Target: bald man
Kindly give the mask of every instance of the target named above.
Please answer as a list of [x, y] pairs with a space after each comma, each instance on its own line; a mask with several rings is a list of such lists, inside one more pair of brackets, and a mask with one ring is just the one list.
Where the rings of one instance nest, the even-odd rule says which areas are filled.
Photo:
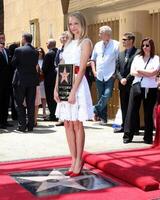
[[44, 61], [42, 66], [42, 70], [44, 74], [44, 82], [46, 97], [47, 102], [49, 111], [50, 113], [49, 117], [44, 120], [48, 121], [57, 121], [56, 116], [55, 118], [56, 102], [54, 100], [53, 96], [55, 84], [56, 78], [56, 73], [57, 75], [55, 64], [55, 58], [57, 51], [56, 45], [56, 41], [52, 39], [49, 39], [47, 43], [46, 43], [48, 50], [44, 58]]

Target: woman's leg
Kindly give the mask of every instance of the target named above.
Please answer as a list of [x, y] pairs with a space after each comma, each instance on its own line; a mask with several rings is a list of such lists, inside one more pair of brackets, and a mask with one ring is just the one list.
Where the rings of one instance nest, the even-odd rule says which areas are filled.
[[72, 160], [71, 166], [69, 170], [72, 171], [73, 171], [74, 168], [77, 155], [76, 146], [76, 142], [75, 133], [73, 127], [73, 122], [69, 121], [64, 121], [64, 125], [66, 133], [67, 140], [69, 148], [71, 154]]
[[37, 122], [38, 114], [39, 106], [37, 105], [35, 105], [35, 109], [34, 122], [34, 126], [37, 126]]
[[132, 142], [132, 141], [135, 131], [139, 130], [139, 111], [141, 103], [142, 95], [139, 95], [135, 96], [133, 88], [131, 88], [129, 99], [129, 102], [127, 112], [126, 119], [125, 117], [124, 129], [123, 142], [125, 143]]
[[83, 162], [82, 160], [82, 156], [84, 148], [85, 136], [84, 130], [83, 123], [79, 121], [75, 121], [77, 122], [73, 122], [74, 129], [76, 140], [76, 150], [77, 154], [76, 157], [76, 161], [74, 169], [74, 173], [78, 173], [81, 171], [82, 163], [83, 165], [82, 161]]
[[147, 98], [144, 98], [143, 102], [144, 110], [144, 120], [145, 124], [144, 139], [145, 143], [147, 143], [151, 144], [153, 140], [153, 125], [154, 127], [153, 122], [153, 110], [156, 102], [157, 96], [157, 88], [153, 88], [149, 89], [149, 91], [147, 95]]
[[43, 114], [43, 118], [47, 117], [46, 116], [46, 99], [44, 98], [41, 99], [42, 104]]

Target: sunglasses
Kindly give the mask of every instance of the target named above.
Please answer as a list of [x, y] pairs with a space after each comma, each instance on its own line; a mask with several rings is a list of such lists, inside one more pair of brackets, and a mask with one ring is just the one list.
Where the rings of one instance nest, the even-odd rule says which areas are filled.
[[126, 41], [130, 39], [128, 39], [124, 38], [121, 40]]
[[150, 47], [150, 45], [149, 44], [146, 44], [142, 45], [142, 47]]

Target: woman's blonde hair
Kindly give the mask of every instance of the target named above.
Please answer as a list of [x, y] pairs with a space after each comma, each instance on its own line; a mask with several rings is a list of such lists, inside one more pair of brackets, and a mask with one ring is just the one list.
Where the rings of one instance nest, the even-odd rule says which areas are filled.
[[79, 41], [80, 42], [85, 38], [87, 37], [87, 26], [85, 17], [81, 14], [83, 13], [77, 12], [73, 12], [75, 13], [71, 13], [68, 17], [67, 26], [69, 33], [71, 37], [71, 40], [74, 39], [74, 36], [69, 27], [69, 18], [71, 17], [75, 17], [80, 22], [81, 28], [82, 31], [80, 36]]

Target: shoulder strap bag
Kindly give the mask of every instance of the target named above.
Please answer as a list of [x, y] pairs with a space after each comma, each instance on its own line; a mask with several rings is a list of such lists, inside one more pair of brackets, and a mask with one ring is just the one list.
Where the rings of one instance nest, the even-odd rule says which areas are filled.
[[[141, 83], [143, 79], [143, 77], [142, 77], [139, 82], [137, 82], [132, 85], [132, 89], [134, 96], [137, 96], [141, 94]], [[144, 68], [145, 70], [151, 58], [149, 58]]]

